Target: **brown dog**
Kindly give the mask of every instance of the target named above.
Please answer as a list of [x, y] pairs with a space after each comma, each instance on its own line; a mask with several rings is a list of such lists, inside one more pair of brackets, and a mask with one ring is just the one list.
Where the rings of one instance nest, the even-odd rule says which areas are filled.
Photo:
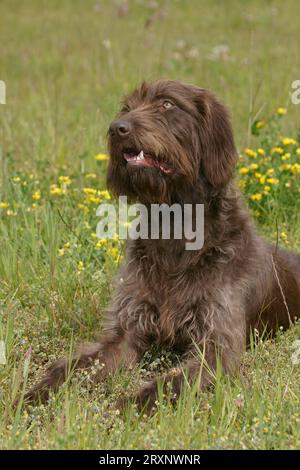
[[[280, 326], [287, 328], [300, 313], [300, 255], [289, 253], [268, 244], [257, 235], [233, 182], [233, 173], [237, 158], [231, 127], [226, 110], [209, 91], [175, 81], [160, 80], [150, 84], [144, 84], [126, 99], [117, 120], [112, 123], [109, 130], [109, 147], [111, 157], [108, 172], [108, 187], [116, 195], [125, 195], [148, 206], [153, 203], [205, 204], [205, 244], [199, 251], [186, 251], [184, 240], [136, 240], [128, 242], [126, 262], [120, 274], [120, 280], [110, 308], [101, 341], [83, 347], [72, 361], [60, 360], [50, 367], [45, 378], [26, 394], [26, 399], [47, 398], [50, 389], [55, 390], [65, 380], [68, 369], [88, 367], [97, 358], [104, 365], [96, 380], [101, 380], [122, 367], [136, 364], [152, 343], [171, 347], [182, 355], [189, 382], [197, 379], [202, 387], [212, 383], [218, 356], [225, 372], [233, 373], [239, 365], [253, 329], [271, 334]], [[153, 381], [138, 392], [135, 397], [138, 407], [151, 409], [157, 399], [157, 381]], [[184, 373], [179, 369], [160, 378], [164, 387], [169, 386], [177, 397], [184, 382]], [[202, 367], [200, 350], [207, 367]], [[143, 149], [143, 158], [137, 158]]]

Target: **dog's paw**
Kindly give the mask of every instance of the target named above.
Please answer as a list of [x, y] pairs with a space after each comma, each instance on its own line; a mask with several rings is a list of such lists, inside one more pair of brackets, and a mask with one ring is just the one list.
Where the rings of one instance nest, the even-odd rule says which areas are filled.
[[132, 396], [128, 398], [121, 398], [118, 400], [116, 408], [122, 413], [132, 404], [136, 406], [139, 412], [144, 414], [151, 415], [156, 411], [158, 395], [157, 390], [157, 382], [149, 382], [136, 393]]
[[61, 359], [52, 364], [48, 369], [44, 377], [35, 385], [24, 395], [23, 399], [25, 403], [38, 402], [45, 403], [49, 399], [49, 395], [51, 391], [56, 391], [62, 384], [66, 378], [67, 372], [67, 362], [65, 359]]

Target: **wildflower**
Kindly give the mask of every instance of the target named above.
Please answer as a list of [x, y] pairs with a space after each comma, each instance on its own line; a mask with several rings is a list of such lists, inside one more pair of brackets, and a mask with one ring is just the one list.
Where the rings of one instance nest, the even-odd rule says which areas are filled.
[[96, 179], [97, 175], [94, 173], [89, 173], [84, 176], [88, 179]]
[[262, 120], [258, 121], [257, 121], [255, 125], [257, 129], [260, 129], [266, 127], [266, 122]]
[[265, 153], [264, 149], [260, 148], [258, 148], [257, 151], [258, 155], [263, 156], [265, 155]]
[[282, 153], [283, 155], [284, 151], [281, 147], [273, 147], [271, 150], [271, 154], [272, 154], [276, 153], [281, 155]]
[[41, 192], [39, 191], [34, 191], [36, 192], [32, 193], [32, 200], [37, 201], [41, 199]]
[[85, 204], [79, 203], [77, 207], [83, 211], [84, 213], [88, 213], [89, 211], [89, 209]]
[[296, 149], [296, 154], [299, 155], [300, 155], [300, 147]]
[[291, 158], [291, 153], [285, 153], [285, 154], [281, 156], [281, 158], [284, 162], [285, 161]]
[[273, 170], [272, 168], [268, 170], [267, 173], [268, 176], [272, 176], [274, 173], [274, 168]]
[[269, 186], [265, 186], [264, 189], [265, 192], [269, 193], [271, 191], [271, 187]]
[[65, 188], [58, 187], [56, 184], [52, 184], [50, 187], [50, 194], [54, 196], [60, 196], [66, 193], [66, 192]]
[[263, 174], [260, 178], [259, 183], [260, 181], [260, 184], [264, 185], [266, 181], [266, 176], [264, 175]]
[[253, 201], [261, 201], [262, 197], [262, 194], [258, 193], [256, 193], [252, 195], [251, 194], [250, 199]]
[[296, 163], [294, 165], [293, 164], [291, 169], [293, 173], [293, 174], [297, 175], [295, 174], [300, 174], [300, 164]]
[[278, 107], [276, 111], [277, 114], [280, 115], [285, 115], [287, 113], [287, 109], [283, 107]]
[[8, 209], [6, 213], [8, 216], [16, 216], [17, 214], [17, 212], [12, 210]]
[[105, 161], [109, 159], [108, 155], [103, 153], [100, 153], [96, 155], [95, 158], [96, 161]]
[[295, 139], [287, 137], [283, 137], [285, 138], [281, 138], [281, 140], [282, 144], [286, 146], [289, 145], [294, 145], [298, 142]]
[[85, 199], [84, 202], [87, 204], [99, 204], [101, 200], [100, 198], [92, 195], [88, 195]]
[[68, 176], [59, 176], [58, 181], [59, 179], [59, 183], [60, 183], [67, 186], [71, 184], [72, 182], [71, 178]]
[[102, 248], [107, 244], [108, 240], [106, 239], [100, 239], [98, 240], [97, 241], [95, 246], [97, 250], [98, 249]]
[[83, 261], [79, 261], [78, 264], [77, 269], [78, 267], [78, 272], [84, 271], [85, 268], [84, 265]]
[[96, 189], [87, 187], [88, 188], [83, 188], [83, 192], [87, 195], [95, 195], [97, 194], [97, 190]]
[[21, 182], [21, 178], [18, 176], [14, 176], [16, 177], [13, 177], [12, 181], [13, 179], [13, 182], [17, 183]]
[[0, 202], [0, 209], [7, 209], [8, 208], [10, 204], [6, 202]]
[[279, 182], [280, 181], [276, 178], [269, 178], [268, 177], [267, 182], [272, 185], [277, 185]]
[[107, 252], [115, 262], [118, 262], [120, 257], [118, 248], [116, 247], [110, 247], [108, 251]]
[[254, 163], [250, 165], [250, 169], [252, 170], [256, 170], [260, 167], [256, 164]]
[[288, 234], [287, 236], [286, 232], [282, 231], [284, 232], [281, 232], [281, 238], [284, 242], [285, 241], [288, 239]]
[[240, 169], [239, 172], [241, 175], [245, 175], [249, 173], [249, 168], [244, 167]]
[[98, 195], [105, 199], [111, 199], [111, 197], [108, 191], [106, 190], [100, 190], [102, 191], [98, 191]]
[[257, 154], [256, 152], [249, 148], [245, 148], [244, 153], [248, 156], [254, 158], [256, 158]]

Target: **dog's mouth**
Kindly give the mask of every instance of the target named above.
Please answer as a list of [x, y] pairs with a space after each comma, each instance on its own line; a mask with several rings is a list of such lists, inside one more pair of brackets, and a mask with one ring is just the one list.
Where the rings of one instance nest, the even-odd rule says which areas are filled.
[[162, 173], [167, 174], [171, 174], [175, 170], [165, 163], [160, 161], [155, 157], [150, 154], [143, 151], [144, 150], [137, 151], [136, 149], [128, 148], [123, 151], [123, 157], [129, 166], [133, 167], [150, 168], [154, 168], [159, 169]]

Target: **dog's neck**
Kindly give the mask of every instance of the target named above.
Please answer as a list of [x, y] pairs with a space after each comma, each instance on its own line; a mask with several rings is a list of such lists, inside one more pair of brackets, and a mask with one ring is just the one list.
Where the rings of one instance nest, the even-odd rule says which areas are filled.
[[[140, 239], [133, 241], [135, 249], [139, 254], [147, 257], [152, 264], [156, 264], [170, 272], [174, 270], [179, 269], [181, 265], [186, 266], [188, 262], [191, 267], [195, 264], [199, 263], [200, 258], [211, 255], [212, 251], [222, 253], [222, 257], [226, 251], [230, 252], [231, 245], [237, 238], [242, 237], [246, 226], [248, 230], [253, 230], [249, 221], [249, 217], [241, 202], [241, 198], [239, 192], [232, 181], [221, 189], [205, 188], [201, 185], [196, 188], [194, 187], [190, 194], [188, 191], [176, 194], [171, 202], [173, 204], [179, 204], [183, 209], [185, 204], [189, 204], [193, 206], [200, 204], [204, 204], [204, 244], [202, 248], [198, 250], [187, 250], [186, 245], [187, 239], [174, 239], [171, 232], [171, 239], [150, 239], [144, 240]], [[151, 225], [151, 204], [147, 202], [148, 212], [148, 221]]]

